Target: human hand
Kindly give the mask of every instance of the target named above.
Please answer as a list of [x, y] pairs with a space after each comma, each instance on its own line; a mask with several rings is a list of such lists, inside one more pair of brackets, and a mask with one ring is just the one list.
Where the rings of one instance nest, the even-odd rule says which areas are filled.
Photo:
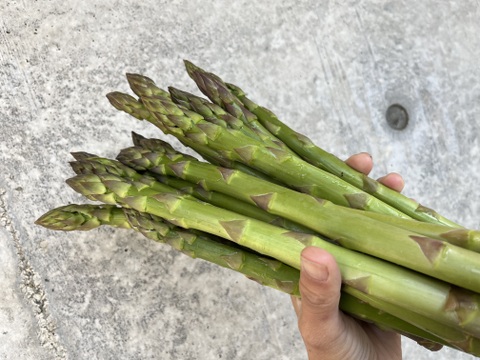
[[[306, 347], [309, 360], [343, 360], [347, 359], [362, 360], [402, 359], [401, 340], [400, 335], [396, 333], [382, 330], [374, 325], [354, 319], [339, 310], [339, 304], [341, 284], [341, 276], [339, 268], [333, 256], [320, 248], [312, 247], [306, 247], [301, 254], [301, 262], [300, 287], [301, 299], [297, 297], [292, 297], [292, 302], [298, 318], [298, 326]], [[346, 163], [353, 168], [368, 175], [373, 167], [372, 157], [366, 153], [360, 153], [349, 158]], [[382, 184], [400, 192], [404, 186], [403, 178], [397, 173], [391, 173], [379, 179]]]

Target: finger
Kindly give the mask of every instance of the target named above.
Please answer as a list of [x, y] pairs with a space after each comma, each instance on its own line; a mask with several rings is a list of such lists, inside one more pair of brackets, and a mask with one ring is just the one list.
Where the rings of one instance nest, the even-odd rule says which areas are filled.
[[353, 155], [346, 160], [345, 163], [354, 169], [366, 175], [368, 175], [371, 171], [373, 167], [373, 161], [371, 155], [366, 152], [364, 152], [357, 154]]
[[298, 323], [300, 332], [308, 349], [318, 349], [327, 347], [333, 343], [343, 331], [345, 326], [339, 310], [339, 305], [341, 282], [341, 276], [340, 271], [333, 257], [327, 252], [321, 249], [314, 247], [307, 247], [302, 251], [300, 282], [301, 303], [299, 321]]
[[398, 192], [402, 191], [405, 185], [405, 183], [401, 175], [397, 173], [392, 172], [378, 179], [379, 182], [388, 187]]

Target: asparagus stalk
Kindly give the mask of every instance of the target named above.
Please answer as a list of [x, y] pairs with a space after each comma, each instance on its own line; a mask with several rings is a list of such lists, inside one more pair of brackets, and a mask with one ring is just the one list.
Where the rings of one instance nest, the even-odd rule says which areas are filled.
[[[245, 161], [245, 163], [300, 189], [306, 189], [298, 184], [307, 181], [310, 193], [338, 204], [381, 212], [386, 209], [399, 216], [405, 215], [375, 198], [346, 183], [340, 183], [338, 178], [280, 150], [263, 147], [261, 143], [257, 143], [247, 136], [232, 129], [226, 129], [217, 125], [203, 121], [201, 117], [190, 118], [187, 112], [183, 112], [183, 116], [178, 112], [174, 114], [165, 109], [172, 108], [172, 103], [161, 97], [141, 99], [154, 116], [166, 126], [174, 128], [177, 135], [181, 133], [190, 138], [202, 144], [207, 145], [226, 156], [238, 160]], [[464, 253], [461, 248], [454, 248], [450, 245], [414, 234], [397, 232], [402, 241], [390, 243], [399, 246], [400, 251], [396, 253], [390, 252], [386, 255], [378, 250], [377, 244], [371, 244], [369, 253], [399, 264], [406, 264], [416, 270], [442, 279], [475, 291], [480, 289], [479, 281], [475, 281], [474, 273], [476, 266], [470, 268], [465, 264], [478, 263], [473, 254]], [[325, 227], [320, 232], [317, 228], [313, 229], [333, 239], [339, 238], [341, 244], [361, 251], [365, 241], [360, 245], [350, 237], [342, 237], [335, 231], [339, 229], [339, 218], [335, 216], [325, 217]], [[466, 270], [468, 275], [466, 281], [457, 279], [450, 267], [453, 263], [466, 265], [460, 268]], [[410, 258], [405, 257], [403, 244], [410, 244], [411, 251], [408, 255], [417, 255]], [[358, 218], [357, 223], [364, 226], [360, 229], [367, 229], [365, 219]], [[452, 262], [442, 261], [447, 258], [456, 259]], [[265, 203], [266, 197], [262, 197], [263, 205], [272, 206]], [[468, 254], [469, 262], [461, 258]], [[370, 222], [371, 226], [377, 226], [376, 222]], [[345, 209], [339, 209], [340, 213], [345, 213]], [[383, 231], [389, 232], [384, 224]], [[284, 213], [276, 215], [287, 217]], [[375, 232], [381, 230], [372, 227]], [[318, 186], [323, 181], [324, 186]], [[371, 205], [381, 205], [380, 208]], [[328, 227], [334, 223], [334, 228]], [[324, 202], [325, 206], [331, 203]], [[450, 249], [456, 250], [451, 253]], [[291, 218], [294, 222], [298, 220]]]
[[[190, 110], [189, 114], [194, 115], [201, 110], [209, 116], [209, 121], [222, 126], [228, 126], [232, 128], [239, 129], [255, 139], [262, 141], [268, 140], [268, 131], [259, 123], [249, 123], [250, 127], [241, 126], [242, 122], [212, 103], [208, 112], [205, 101], [201, 105], [199, 101], [201, 98], [197, 97], [196, 106], [186, 101], [182, 101], [178, 98], [181, 96], [180, 90], [175, 90], [172, 86], [170, 89], [171, 93], [176, 95], [182, 110]], [[265, 174], [249, 167], [238, 161], [232, 161], [216, 153], [207, 146], [203, 146], [189, 140], [178, 138], [184, 145], [192, 148], [209, 162], [224, 166], [241, 170], [257, 177], [266, 178]], [[137, 74], [127, 74], [127, 78], [133, 92], [140, 97], [158, 96], [167, 99], [171, 98], [168, 92], [157, 87], [155, 83], [150, 78]], [[163, 132], [168, 133], [168, 129], [162, 128], [162, 125], [154, 117], [150, 116], [148, 120], [160, 128]], [[276, 145], [287, 151], [291, 150], [279, 141]], [[106, 95], [110, 99], [112, 94]], [[187, 95], [184, 91], [182, 95]], [[275, 145], [273, 141], [271, 145]]]
[[454, 227], [461, 226], [413, 200], [383, 185], [377, 181], [351, 168], [340, 159], [317, 146], [305, 136], [296, 132], [280, 121], [274, 113], [250, 100], [240, 88], [232, 84], [226, 84], [218, 76], [203, 70], [189, 62], [185, 60], [185, 66], [189, 74], [199, 87], [202, 92], [216, 104], [228, 110], [235, 109], [231, 114], [238, 114], [238, 109], [244, 109], [256, 115], [256, 119], [274, 136], [283, 142], [301, 157], [310, 163], [333, 174], [360, 189], [373, 195], [384, 202], [398, 209], [413, 218], [423, 221], [443, 224]]
[[[443, 344], [473, 354], [478, 354], [480, 351], [480, 340], [473, 336], [460, 332], [454, 328], [437, 326], [439, 325], [434, 319], [410, 312], [406, 312], [402, 308], [385, 302], [379, 301], [375, 297], [368, 296], [354, 288], [346, 287], [343, 292], [352, 296], [356, 301], [360, 300], [371, 306], [374, 309], [384, 311], [390, 315], [394, 316], [399, 315], [408, 323], [412, 326], [419, 328], [429, 333], [432, 332], [442, 340], [433, 342]], [[419, 341], [420, 344], [428, 348], [435, 345], [429, 342], [425, 344]], [[426, 339], [434, 340], [431, 337]]]
[[276, 260], [259, 255], [216, 237], [196, 231], [188, 231], [165, 221], [161, 218], [148, 214], [125, 208], [120, 208], [113, 205], [81, 205], [73, 204], [54, 209], [46, 213], [35, 222], [37, 224], [53, 230], [71, 231], [76, 230], [85, 231], [104, 225], [135, 230], [147, 237], [158, 242], [165, 243], [193, 258], [199, 258], [236, 271], [259, 283], [292, 295], [299, 295], [298, 289], [299, 271]]
[[[206, 174], [182, 170], [180, 174], [175, 170], [175, 163], [182, 163], [185, 161], [192, 161], [195, 163], [197, 159], [176, 151], [168, 144], [156, 139], [146, 139], [135, 133], [133, 137], [139, 137], [143, 139], [137, 143], [138, 145], [133, 147], [122, 149], [117, 157], [119, 161], [132, 168], [138, 171], [149, 171], [153, 175], [159, 176], [164, 175], [172, 175], [179, 176], [183, 179], [188, 180], [189, 184], [196, 184], [195, 189], [203, 194], [208, 193], [208, 189], [215, 189], [217, 193], [228, 193], [233, 198], [235, 197], [244, 200], [244, 194], [232, 190], [224, 187], [224, 182], [210, 182]], [[356, 210], [362, 215], [387, 224], [427, 237], [447, 242], [457, 246], [477, 252], [480, 252], [480, 231], [468, 229], [454, 229], [445, 225], [422, 222], [414, 219], [405, 219], [393, 216], [378, 213]], [[230, 201], [221, 204], [215, 203], [225, 208], [232, 201]], [[267, 222], [271, 222], [264, 218], [256, 217], [256, 218]], [[289, 228], [287, 224], [281, 225], [295, 231], [295, 228]], [[193, 195], [202, 200], [207, 200], [196, 195]], [[193, 189], [188, 191], [192, 193]], [[165, 167], [168, 163], [169, 167]], [[173, 155], [175, 152], [177, 156]]]
[[[140, 99], [137, 103], [142, 103], [141, 98], [146, 97], [157, 96], [165, 99], [170, 100], [170, 94], [166, 91], [158, 87], [152, 79], [138, 74], [127, 73], [126, 76], [131, 89]], [[184, 145], [190, 147], [203, 156], [208, 161], [219, 164], [223, 166], [229, 166], [233, 168], [234, 164], [226, 158], [221, 157], [209, 148], [197, 143], [193, 142], [186, 138], [178, 138]], [[107, 94], [107, 97], [114, 106], [124, 111], [129, 110], [129, 104], [134, 101], [137, 101], [132, 97], [128, 98], [128, 95], [116, 92]], [[165, 127], [154, 117], [150, 115], [143, 118], [145, 119], [161, 129], [164, 133], [176, 136], [175, 133], [175, 129], [170, 129]], [[194, 118], [198, 115], [194, 112], [184, 108], [176, 109], [173, 103], [165, 102], [166, 110], [175, 114], [181, 114], [182, 110], [186, 111]], [[169, 131], [174, 131], [173, 134]]]
[[477, 252], [480, 252], [480, 231], [471, 229], [459, 228], [453, 228], [450, 226], [437, 223], [422, 222], [418, 220], [395, 217], [378, 213], [368, 212], [362, 212], [362, 215], [387, 223], [406, 230], [416, 232], [425, 236], [447, 242], [457, 246]]
[[[480, 270], [480, 254], [445, 242], [429, 238], [418, 233], [407, 230], [364, 216], [365, 211], [359, 211], [335, 205], [329, 202], [256, 178], [235, 170], [227, 169], [190, 159], [183, 160], [179, 152], [174, 161], [162, 155], [161, 143], [155, 145], [153, 140], [150, 145], [155, 147], [156, 155], [151, 151], [132, 148], [120, 152], [118, 159], [128, 166], [137, 170], [147, 170], [171, 176], [176, 176], [193, 183], [200, 183], [205, 189], [227, 194], [237, 199], [254, 204], [273, 214], [304, 225], [347, 248], [375, 256], [474, 291], [480, 292], [480, 280], [477, 275]], [[140, 165], [134, 160], [143, 157]]]
[[337, 246], [312, 235], [294, 232], [231, 212], [200, 201], [188, 195], [179, 194], [172, 189], [162, 184], [152, 184], [150, 180], [130, 181], [111, 174], [96, 175], [92, 174], [83, 174], [67, 180], [68, 185], [90, 199], [112, 199], [116, 204], [161, 217], [179, 226], [203, 231], [230, 240], [259, 253], [276, 259], [297, 269], [300, 267], [300, 252], [306, 245], [318, 246], [328, 251], [336, 258], [341, 270], [344, 283], [362, 292], [386, 302], [411, 310], [427, 317], [436, 318], [438, 322], [456, 328], [474, 336], [480, 335], [479, 295], [418, 273], [372, 257]]
[[200, 186], [178, 178], [174, 177], [152, 174], [148, 174], [153, 176], [157, 180], [180, 191], [191, 195], [198, 199], [216, 206], [230, 210], [234, 212], [284, 228], [289, 230], [313, 234], [314, 232], [308, 228], [302, 225], [272, 214], [251, 204], [236, 199], [230, 196], [217, 192], [211, 191], [207, 191]]
[[272, 137], [272, 134], [260, 123], [256, 115], [250, 111], [236, 98], [231, 94], [228, 88], [220, 77], [212, 73], [208, 73], [202, 69], [190, 62], [186, 60], [184, 62], [187, 72], [197, 85], [201, 92], [207, 96], [213, 103], [222, 107], [234, 116], [242, 120], [246, 124], [251, 123], [258, 124], [257, 126], [263, 129], [266, 136]]
[[[53, 230], [71, 231], [76, 230], [85, 231], [103, 225], [136, 230], [148, 238], [158, 242], [169, 244], [176, 249], [193, 258], [199, 258], [229, 269], [242, 273], [248, 278], [258, 283], [292, 295], [299, 296], [299, 271], [274, 259], [265, 257], [208, 234], [197, 231], [182, 229], [156, 216], [112, 205], [79, 205], [73, 204], [54, 209], [45, 214], [36, 221], [37, 224]], [[439, 349], [438, 344], [458, 348], [456, 344], [460, 338], [463, 342], [470, 337], [447, 327], [449, 333], [447, 338], [453, 339], [453, 342], [437, 337], [390, 314], [371, 306], [365, 301], [360, 301], [347, 293], [342, 293], [340, 304], [340, 309], [357, 318], [374, 324], [386, 330], [393, 330], [417, 341], [431, 349]], [[445, 328], [437, 323], [432, 329]], [[472, 346], [460, 350], [467, 351], [471, 350]], [[72, 224], [72, 217], [77, 220]], [[375, 301], [366, 296], [369, 301]]]
[[[155, 167], [165, 163], [163, 160], [166, 156], [172, 161], [182, 161], [191, 160], [195, 161], [198, 159], [182, 153], [176, 150], [168, 143], [158, 139], [148, 139], [136, 133], [132, 132], [132, 137], [135, 147], [122, 149], [118, 157], [119, 160], [129, 166], [139, 171], [147, 170], [153, 168], [153, 174], [166, 174], [165, 170]], [[468, 229], [453, 229], [449, 226], [445, 225], [418, 221], [413, 219], [408, 219], [372, 212], [362, 212], [363, 215], [385, 223], [438, 240], [446, 241], [450, 243], [476, 252], [480, 252], [480, 231]], [[197, 177], [190, 180], [194, 182], [203, 183], [202, 179]], [[227, 202], [225, 202], [222, 207], [226, 206]], [[202, 192], [206, 191], [204, 188]]]
[[[199, 258], [229, 269], [239, 272], [262, 285], [271, 287], [292, 295], [298, 294], [298, 283], [299, 275], [296, 270], [276, 260], [259, 255], [214, 236], [194, 230], [189, 231], [169, 223], [160, 218], [153, 215], [141, 213], [131, 209], [124, 209], [128, 222], [132, 228], [140, 232], [153, 240], [167, 243], [176, 249], [193, 258]], [[166, 234], [161, 234], [156, 231], [159, 223], [167, 228]]]

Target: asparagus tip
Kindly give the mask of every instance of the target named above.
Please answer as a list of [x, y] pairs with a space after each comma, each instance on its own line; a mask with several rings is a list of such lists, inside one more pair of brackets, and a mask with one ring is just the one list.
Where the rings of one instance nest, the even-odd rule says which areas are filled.
[[164, 91], [158, 88], [155, 82], [150, 78], [139, 74], [131, 73], [127, 73], [126, 76], [130, 87], [133, 92], [139, 97], [148, 96], [159, 93], [164, 95]]
[[98, 156], [98, 155], [82, 151], [78, 151], [80, 152], [72, 152], [70, 153], [74, 159], [78, 161], [93, 158], [97, 158]]
[[201, 74], [205, 73], [205, 71], [191, 62], [187, 60], [184, 60], [184, 64], [187, 72], [190, 77], [195, 80], [195, 77]]
[[143, 136], [133, 131], [131, 133], [132, 141], [135, 146], [141, 146], [142, 140], [143, 142], [146, 138]]
[[176, 98], [180, 97], [180, 95], [184, 93], [184, 92], [172, 86], [168, 86], [167, 89], [170, 94], [172, 98]]
[[107, 98], [112, 106], [114, 106], [117, 110], [121, 110], [125, 111], [126, 104], [136, 103], [136, 99], [132, 96], [131, 95], [116, 91], [107, 94], [106, 95]]
[[236, 96], [238, 97], [242, 97], [246, 96], [246, 94], [241, 88], [236, 85], [229, 83], [225, 83], [225, 84], [230, 91]]
[[35, 224], [46, 228], [52, 230], [72, 231], [75, 230], [89, 230], [97, 227], [101, 225], [100, 221], [86, 213], [81, 212], [83, 207], [88, 207], [88, 205], [77, 205], [73, 204], [59, 207], [51, 210], [44, 214], [35, 221]]
[[132, 83], [136, 83], [140, 82], [141, 83], [146, 83], [155, 84], [155, 82], [150, 78], [146, 76], [140, 74], [134, 73], [126, 73], [126, 78], [130, 85], [132, 85]]

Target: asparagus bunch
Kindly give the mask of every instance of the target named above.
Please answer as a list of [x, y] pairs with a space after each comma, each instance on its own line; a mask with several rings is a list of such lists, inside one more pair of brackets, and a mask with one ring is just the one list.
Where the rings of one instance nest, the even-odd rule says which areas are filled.
[[167, 91], [160, 88], [149, 78], [134, 73], [126, 76], [136, 98], [120, 91], [106, 95], [113, 106], [141, 120], [145, 119], [197, 152], [206, 162], [181, 153], [163, 141], [133, 134], [134, 146], [121, 150], [116, 161], [83, 152], [76, 152], [71, 166], [77, 175], [67, 180], [68, 185], [89, 199], [105, 205], [70, 205], [52, 210], [37, 220], [38, 224], [54, 230], [88, 230], [105, 225], [135, 230], [156, 241], [164, 242], [185, 253], [240, 272], [262, 284], [297, 296], [301, 250], [307, 246], [321, 247], [334, 255], [341, 269], [343, 282], [341, 308], [353, 316], [399, 332], [432, 349], [445, 345], [480, 356], [480, 281], [476, 275], [480, 270], [480, 232], [463, 228], [439, 214], [355, 171], [282, 123], [273, 113], [251, 101], [239, 87], [226, 82], [186, 61], [187, 72], [210, 100], [170, 87]]
[[[215, 74], [206, 72], [188, 61], [184, 61], [188, 73], [200, 89], [211, 101], [236, 114], [245, 114], [244, 117], [254, 118], [268, 130], [272, 137], [276, 137], [283, 142], [303, 159], [333, 175], [358, 189], [362, 190], [399, 210], [410, 217], [423, 221], [446, 224], [455, 227], [459, 227], [456, 223], [440, 215], [433, 210], [422, 205], [411, 199], [392, 190], [378, 182], [351, 168], [338, 158], [313, 144], [306, 136], [299, 134], [280, 121], [273, 112], [252, 102], [239, 87], [232, 84], [227, 84]], [[368, 206], [355, 204], [354, 207], [371, 210]], [[364, 194], [365, 199], [371, 199]]]
[[[332, 244], [311, 235], [289, 231], [200, 201], [156, 181], [150, 176], [142, 175], [112, 160], [90, 157], [88, 161], [82, 160], [72, 163], [72, 167], [79, 175], [66, 181], [70, 186], [90, 199], [134, 209], [143, 213], [159, 216], [184, 228], [191, 228], [219, 235], [247, 248], [259, 251], [294, 267], [299, 268], [299, 252], [307, 245], [321, 246], [345, 261], [340, 263], [345, 283], [344, 292], [362, 300], [368, 304], [374, 303], [377, 310], [398, 314], [398, 319], [407, 318], [419, 329], [435, 329], [436, 334], [441, 335], [442, 343], [452, 346], [458, 347], [457, 342], [468, 343], [470, 353], [477, 344], [477, 339], [470, 334], [480, 331], [479, 324], [469, 323], [466, 319], [476, 319], [470, 311], [478, 308], [477, 295], [460, 289], [453, 289], [449, 285], [382, 261], [362, 255]], [[53, 216], [55, 210], [39, 219], [38, 223], [48, 225], [47, 219], [54, 218], [54, 224], [58, 224], [59, 216]], [[441, 310], [440, 317], [433, 322], [428, 315], [436, 304]], [[442, 308], [449, 302], [456, 302], [455, 298], [462, 299], [462, 303], [447, 309]], [[457, 320], [458, 314], [468, 311], [461, 323]], [[418, 297], [424, 296], [428, 295], [422, 304], [418, 304]], [[175, 247], [181, 250], [186, 250], [182, 242]], [[119, 215], [107, 217], [103, 214], [102, 219], [112, 218], [119, 219]], [[294, 255], [289, 258], [280, 256], [279, 253]], [[408, 311], [416, 304], [415, 313]], [[404, 284], [412, 284], [411, 288], [405, 288]], [[228, 262], [234, 264], [234, 256]], [[472, 299], [466, 304], [463, 299]]]

